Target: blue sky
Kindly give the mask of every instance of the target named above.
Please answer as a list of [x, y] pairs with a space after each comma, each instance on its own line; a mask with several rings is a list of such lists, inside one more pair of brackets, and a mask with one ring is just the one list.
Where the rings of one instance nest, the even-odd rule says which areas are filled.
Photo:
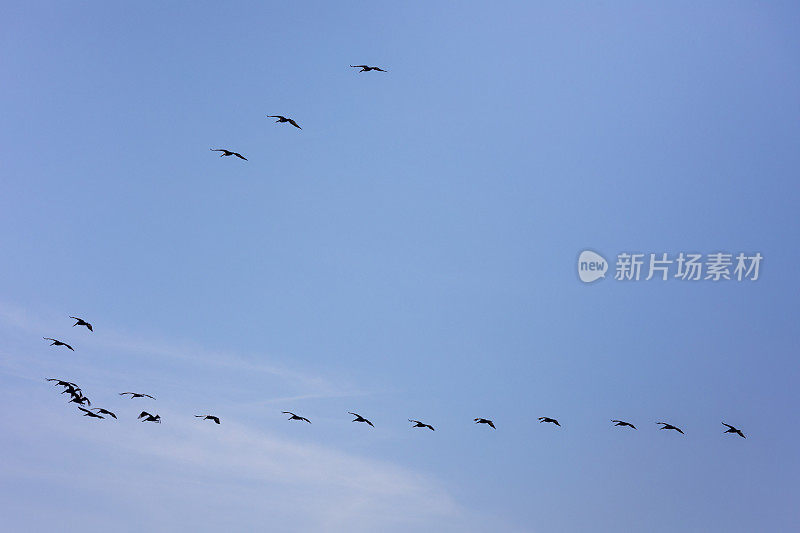
[[[0, 212], [0, 387], [5, 406], [0, 415], [0, 504], [8, 530], [49, 531], [56, 520], [80, 531], [511, 531], [793, 531], [799, 527], [797, 442], [797, 272], [800, 62], [799, 9], [790, 2], [553, 3], [464, 1], [456, 2], [333, 2], [7, 3], [0, 8], [2, 146]], [[576, 278], [576, 255], [588, 247], [612, 259], [618, 252], [759, 252], [765, 257], [758, 282], [599, 282], [586, 286]], [[81, 418], [45, 377], [76, 380], [95, 404], [118, 412], [118, 422]], [[135, 422], [141, 408], [161, 413], [162, 426]], [[64, 338], [76, 353], [49, 347], [41, 336]], [[356, 73], [348, 64], [382, 65], [389, 73]], [[123, 390], [147, 391], [158, 400], [123, 400]], [[71, 327], [68, 315], [87, 317], [96, 332]], [[219, 157], [208, 148], [239, 150], [249, 161]], [[312, 425], [285, 422], [283, 409], [308, 416]], [[657, 419], [681, 426], [686, 436], [656, 430]], [[722, 420], [743, 428], [748, 439], [723, 434]], [[350, 422], [349, 410], [374, 420], [375, 430]], [[296, 118], [302, 131], [264, 117], [279, 114]], [[430, 422], [437, 432], [409, 429], [408, 417]], [[209, 411], [223, 418], [220, 427], [191, 417]], [[612, 417], [634, 421], [638, 432], [611, 427]], [[471, 424], [474, 417], [492, 418], [498, 431]], [[537, 424], [538, 416], [555, 416], [564, 427]]]

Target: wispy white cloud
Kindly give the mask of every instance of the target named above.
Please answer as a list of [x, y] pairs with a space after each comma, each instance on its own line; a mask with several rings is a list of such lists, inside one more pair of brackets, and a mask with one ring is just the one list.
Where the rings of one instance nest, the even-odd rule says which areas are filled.
[[[192, 402], [173, 388], [171, 398], [157, 401], [157, 409], [166, 422], [159, 426], [132, 421], [130, 405], [137, 409], [144, 404], [123, 403], [112, 389], [102, 390], [104, 380], [124, 381], [129, 365], [97, 365], [103, 369], [90, 368], [98, 359], [84, 359], [53, 350], [43, 351], [49, 358], [25, 357], [18, 350], [29, 334], [37, 337], [49, 322], [33, 312], [0, 306], [0, 326], [24, 339], [0, 350], [2, 374], [19, 378], [8, 396], [13, 408], [0, 413], [0, 424], [15, 430], [0, 437], [0, 449], [8, 460], [0, 469], [8, 477], [40, 487], [55, 486], [82, 499], [103, 499], [108, 510], [72, 508], [56, 501], [24, 502], [31, 516], [52, 518], [64, 512], [85, 530], [138, 530], [323, 531], [477, 531], [475, 518], [454, 500], [445, 484], [428, 475], [375, 458], [360, 457], [327, 445], [311, 444], [257, 429], [226, 416], [221, 426], [194, 420]], [[259, 374], [290, 384], [286, 389], [297, 394], [241, 402], [246, 407], [365, 394], [332, 380], [230, 354], [207, 351], [188, 343], [153, 341], [107, 329], [91, 335], [91, 348], [109, 358], [125, 356], [171, 361], [170, 372], [195, 366], [232, 371], [233, 376]], [[97, 382], [88, 395], [98, 388], [99, 396], [128, 411], [118, 420], [93, 421], [80, 417], [73, 408], [53, 409], [63, 403], [54, 390], [52, 398], [30, 393], [41, 390], [39, 382], [55, 368], [75, 369], [81, 366]], [[127, 526], [120, 528], [119, 513]]]

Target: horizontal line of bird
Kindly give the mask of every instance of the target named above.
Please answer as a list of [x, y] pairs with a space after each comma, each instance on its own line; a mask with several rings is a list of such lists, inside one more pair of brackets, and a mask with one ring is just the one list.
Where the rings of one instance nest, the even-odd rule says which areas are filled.
[[[113, 412], [100, 408], [85, 409], [83, 405], [90, 407], [91, 403], [89, 399], [83, 395], [82, 390], [75, 383], [53, 378], [47, 378], [47, 381], [53, 381], [58, 386], [64, 386], [62, 394], [69, 393], [72, 397], [69, 403], [77, 403], [79, 409], [84, 412], [84, 416], [103, 419], [105, 415], [117, 418]], [[161, 416], [142, 411], [137, 419], [147, 422], [161, 423]], [[680, 428], [665, 422], [656, 422], [662, 430], [673, 430], [683, 435], [684, 433]], [[738, 434], [741, 438], [746, 438], [741, 430], [722, 421], [721, 423], [728, 428], [724, 433]], [[83, 326], [93, 332], [92, 324], [78, 317], [69, 316], [77, 322], [73, 326]], [[130, 395], [130, 399], [139, 398], [155, 398], [148, 394], [132, 392], [122, 392], [121, 396]], [[435, 431], [433, 426], [414, 419], [408, 419], [413, 425], [412, 427], [426, 428]], [[304, 421], [310, 423], [309, 419], [287, 411], [281, 411], [289, 416], [288, 420]], [[610, 421], [616, 426], [626, 427], [637, 429], [633, 423], [616, 419]], [[347, 412], [356, 418], [352, 422], [362, 422], [374, 427], [371, 421], [354, 412]], [[476, 424], [485, 424], [493, 429], [497, 429], [492, 420], [484, 418], [473, 419]], [[562, 427], [557, 419], [546, 417], [538, 417], [539, 423], [550, 423]], [[56, 339], [44, 337], [52, 341], [51, 346], [64, 346], [74, 351], [73, 347]], [[220, 419], [213, 415], [196, 415], [194, 416], [220, 424]]]
[[[56, 378], [47, 378], [47, 381], [55, 382], [55, 385], [65, 387], [61, 394], [68, 393], [72, 397], [69, 403], [79, 404], [78, 408], [88, 417], [104, 419], [106, 415], [116, 419], [115, 413], [103, 408], [84, 408], [83, 405], [91, 407], [91, 401], [85, 396], [77, 384]], [[145, 422], [161, 423], [160, 415], [142, 411], [137, 418]], [[355, 417], [352, 421], [365, 423], [373, 428], [375, 426], [370, 420], [355, 412], [347, 412]], [[412, 423], [412, 427], [426, 428], [435, 432], [435, 428], [431, 425], [415, 419], [407, 419]], [[310, 419], [288, 411], [281, 412], [289, 416], [288, 420], [304, 421], [310, 424]], [[667, 422], [656, 422], [664, 430], [673, 430], [684, 435], [683, 430]], [[148, 394], [133, 392], [118, 393], [122, 396], [129, 395], [130, 399], [139, 398], [155, 398]], [[489, 419], [479, 417], [472, 420], [477, 424], [485, 424], [496, 430], [494, 422]], [[626, 421], [614, 419], [610, 421], [616, 426], [626, 427], [637, 429], [635, 425]], [[731, 425], [722, 422], [728, 429], [723, 433], [733, 433], [745, 438], [741, 430]], [[207, 414], [194, 416], [220, 424], [220, 417], [213, 415]], [[546, 417], [538, 417], [539, 423], [550, 423], [562, 427], [557, 419]]]

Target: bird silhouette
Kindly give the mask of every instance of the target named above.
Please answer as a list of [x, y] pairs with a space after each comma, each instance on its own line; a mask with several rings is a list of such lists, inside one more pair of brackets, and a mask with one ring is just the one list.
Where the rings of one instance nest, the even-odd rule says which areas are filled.
[[722, 422], [722, 424], [726, 426], [728, 429], [723, 433], [729, 433], [738, 434], [741, 438], [746, 438], [742, 431], [739, 429], [726, 423]]
[[302, 129], [293, 119], [278, 115], [273, 116], [271, 115], [266, 116], [269, 118], [277, 118], [276, 123], [288, 123], [299, 129]]
[[411, 426], [413, 427], [427, 428], [433, 431], [435, 431], [435, 429], [430, 425], [417, 420], [408, 419], [408, 421], [413, 423], [415, 425]]
[[247, 158], [236, 152], [231, 151], [226, 149], [209, 149], [212, 151], [218, 151], [223, 152], [220, 156], [220, 157], [229, 156], [235, 156], [246, 161], [247, 161]]
[[77, 408], [84, 412], [84, 416], [86, 416], [94, 418], [104, 419], [104, 417], [98, 414], [97, 414], [90, 410], [86, 409], [82, 407]]
[[84, 326], [88, 328], [88, 330], [93, 332], [93, 329], [91, 324], [80, 318], [71, 316], [69, 317], [77, 321], [73, 326], [73, 327], [78, 326]]
[[634, 429], [638, 429], [631, 423], [619, 420], [612, 420], [612, 424], [613, 422], [615, 426], [626, 426]]
[[209, 415], [195, 415], [195, 417], [201, 418], [205, 420], [211, 420], [217, 424], [220, 424], [220, 420], [217, 416]]
[[148, 394], [139, 393], [131, 392], [122, 392], [124, 393], [119, 393], [119, 395], [131, 395], [130, 399], [147, 397], [155, 400], [156, 399], [152, 396]]
[[552, 423], [560, 427], [561, 427], [559, 422], [555, 419], [547, 417], [540, 417], [537, 419], [541, 422], [540, 423], [544, 422], [548, 423]]
[[285, 414], [289, 414], [291, 415], [289, 419], [286, 420], [288, 420], [307, 421], [305, 422], [312, 423], [307, 418], [299, 416], [291, 412], [288, 412], [284, 411], [281, 413]]
[[362, 422], [367, 424], [372, 427], [374, 427], [373, 423], [372, 422], [358, 414], [353, 412], [348, 412], [348, 414], [350, 414], [356, 417], [352, 422]]
[[117, 419], [117, 417], [114, 413], [103, 408], [94, 408], [91, 410], [113, 417], [111, 418]]
[[486, 424], [490, 426], [491, 428], [496, 429], [495, 426], [491, 420], [483, 418], [475, 418], [474, 420], [476, 424]]
[[80, 405], [84, 405], [91, 406], [91, 402], [87, 397], [80, 395], [74, 395], [68, 403], [75, 403]]
[[75, 390], [80, 390], [80, 389], [77, 385], [77, 384], [54, 378], [47, 378], [46, 380], [48, 381], [55, 382], [54, 385], [56, 386], [60, 386], [68, 388], [72, 388]]
[[64, 346], [73, 351], [74, 351], [74, 348], [68, 344], [63, 342], [56, 339], [43, 337], [45, 340], [49, 340], [54, 341], [49, 345], [54, 346]]
[[150, 422], [161, 423], [161, 419], [160, 415], [153, 415], [143, 410], [137, 418], [142, 420], [142, 422]]
[[73, 387], [69, 386], [64, 389], [61, 394], [68, 394], [73, 397], [77, 397], [79, 398], [83, 395], [81, 389], [77, 389]]
[[682, 434], [684, 434], [684, 432], [679, 428], [670, 424], [663, 422], [657, 422], [655, 423], [660, 424], [664, 427], [658, 428], [661, 430], [674, 430]]
[[354, 68], [358, 68], [362, 69], [358, 72], [366, 72], [374, 70], [382, 72], [387, 72], [387, 71], [380, 68], [366, 65], [350, 65], [350, 67]]

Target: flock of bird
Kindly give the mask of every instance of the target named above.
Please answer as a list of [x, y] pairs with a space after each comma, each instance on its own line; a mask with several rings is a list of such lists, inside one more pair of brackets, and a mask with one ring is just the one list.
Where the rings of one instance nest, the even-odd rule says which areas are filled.
[[[301, 127], [294, 119], [280, 115], [267, 115], [267, 118], [276, 118], [276, 123], [284, 123], [289, 124], [298, 129], [302, 129]], [[238, 152], [222, 148], [212, 148], [211, 151], [221, 152], [220, 157], [230, 156], [234, 156], [243, 160], [247, 161], [248, 159]], [[376, 66], [362, 65], [350, 65], [350, 67], [361, 69], [357, 72], [367, 72], [371, 71], [388, 72], [388, 71]]]
[[[68, 403], [75, 403], [84, 416], [92, 418], [105, 419], [106, 416], [117, 419], [116, 414], [106, 409], [97, 407], [91, 408], [91, 402], [76, 383], [56, 378], [47, 378], [47, 381], [54, 382], [56, 386], [63, 387], [62, 394], [67, 394], [71, 397]], [[160, 415], [143, 411], [138, 415], [137, 419], [143, 422], [161, 423]], [[119, 393], [120, 396], [127, 396], [131, 399], [144, 398], [155, 399], [152, 395], [144, 393], [127, 391]], [[287, 420], [311, 423], [310, 419], [289, 411], [282, 411], [283, 414], [289, 415]], [[425, 428], [435, 432], [433, 425], [414, 419], [408, 419], [413, 428]], [[355, 412], [347, 412], [355, 418], [351, 422], [364, 423], [374, 428], [374, 424], [370, 420]], [[672, 430], [684, 435], [683, 429], [666, 422], [655, 422], [661, 426], [659, 430]], [[742, 430], [724, 422], [721, 423], [728, 429], [723, 433], [730, 433], [746, 438]], [[614, 426], [625, 427], [637, 430], [636, 426], [631, 422], [615, 419], [611, 420]], [[496, 430], [495, 422], [486, 418], [479, 417], [474, 419], [475, 424], [484, 424]], [[220, 417], [209, 414], [193, 415], [203, 420], [208, 420], [220, 425]], [[93, 331], [92, 324], [80, 318], [71, 316], [76, 322], [73, 326], [85, 326], [89, 331]], [[51, 346], [63, 346], [74, 351], [72, 346], [55, 338], [43, 337], [51, 342]], [[543, 416], [538, 418], [539, 423], [548, 423], [561, 427], [560, 422], [554, 418]]]
[[[71, 399], [68, 403], [75, 403], [85, 417], [103, 419], [107, 416], [116, 419], [116, 414], [104, 408], [91, 408], [91, 402], [83, 393], [80, 387], [74, 383], [56, 378], [47, 378], [47, 381], [55, 382], [56, 386], [64, 387], [62, 394], [69, 394]], [[275, 123], [289, 124], [298, 129], [302, 129], [300, 125], [292, 118], [280, 115], [267, 115], [268, 118], [276, 118]], [[240, 153], [224, 148], [211, 148], [210, 151], [221, 152], [219, 157], [234, 156], [245, 161], [249, 160]], [[142, 411], [137, 418], [143, 422], [161, 423], [160, 415]], [[373, 71], [384, 72], [388, 71], [376, 66], [362, 65], [350, 65], [351, 68], [358, 68], [360, 73]], [[435, 432], [433, 425], [414, 419], [408, 419], [413, 428], [425, 428]], [[281, 411], [290, 417], [286, 420], [312, 423], [309, 419], [289, 411]], [[352, 422], [364, 423], [374, 428], [373, 422], [355, 412], [347, 412], [355, 417]], [[666, 422], [655, 422], [661, 426], [659, 430], [672, 430], [684, 435], [682, 429]], [[722, 421], [727, 430], [723, 433], [732, 433], [746, 439], [743, 431]], [[145, 398], [156, 399], [148, 394], [132, 392], [121, 392], [121, 396], [129, 395], [130, 399]], [[92, 324], [79, 317], [69, 316], [77, 322], [73, 326], [82, 326], [93, 332]], [[45, 340], [52, 341], [50, 345], [58, 347], [63, 346], [74, 351], [71, 345], [54, 338], [44, 337]], [[636, 426], [629, 422], [615, 419], [611, 421], [614, 426], [625, 427], [637, 430]], [[494, 422], [489, 419], [479, 417], [474, 419], [474, 424], [484, 424], [496, 430]], [[210, 414], [193, 415], [203, 420], [208, 420], [220, 425], [220, 418]], [[561, 427], [558, 419], [543, 416], [538, 418], [539, 423], [548, 423]]]

